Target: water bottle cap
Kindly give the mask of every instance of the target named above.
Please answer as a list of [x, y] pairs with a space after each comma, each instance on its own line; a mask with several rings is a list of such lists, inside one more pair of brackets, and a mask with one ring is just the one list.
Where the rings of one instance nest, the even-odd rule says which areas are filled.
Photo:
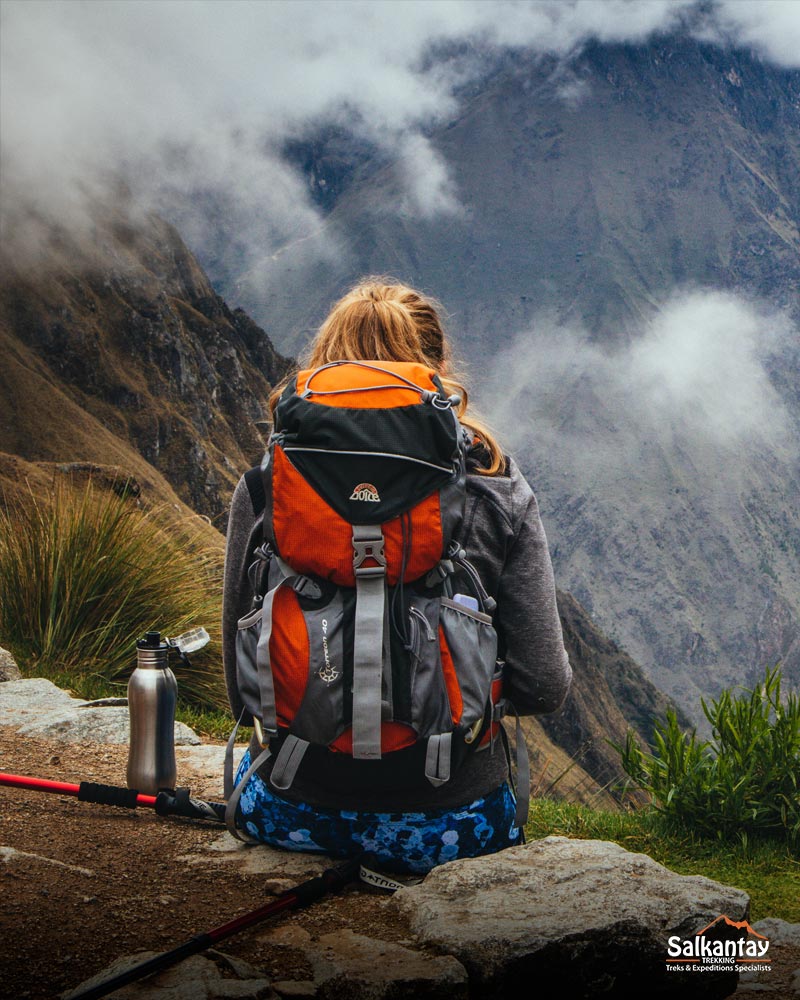
[[148, 631], [142, 639], [138, 640], [137, 645], [137, 649], [149, 649], [153, 650], [167, 648], [166, 643], [161, 641], [160, 631]]

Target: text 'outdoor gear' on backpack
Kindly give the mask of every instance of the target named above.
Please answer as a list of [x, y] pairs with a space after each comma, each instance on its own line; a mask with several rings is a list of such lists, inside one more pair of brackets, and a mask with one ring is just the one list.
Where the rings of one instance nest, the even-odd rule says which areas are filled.
[[422, 364], [401, 362], [335, 362], [298, 374], [282, 394], [275, 412], [275, 425], [262, 467], [264, 494], [263, 539], [249, 574], [255, 597], [252, 611], [237, 623], [237, 681], [243, 704], [253, 717], [264, 752], [252, 763], [250, 774], [272, 753], [271, 785], [281, 790], [289, 788], [309, 747], [317, 745], [367, 762], [416, 745], [424, 773], [433, 786], [445, 783], [469, 749], [488, 742], [497, 730], [500, 668], [491, 614], [495, 606], [457, 541], [464, 514], [468, 438], [456, 415], [459, 398], [447, 395], [436, 373]]

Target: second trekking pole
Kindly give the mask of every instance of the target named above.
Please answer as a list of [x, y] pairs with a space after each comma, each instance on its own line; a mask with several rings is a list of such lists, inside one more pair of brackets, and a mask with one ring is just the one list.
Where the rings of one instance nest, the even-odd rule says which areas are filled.
[[311, 879], [279, 895], [275, 900], [209, 931], [194, 936], [175, 948], [156, 956], [80, 993], [71, 994], [70, 1000], [98, 1000], [128, 984], [169, 967], [189, 957], [212, 947], [224, 939], [285, 910], [296, 909], [307, 905], [329, 893], [338, 892], [359, 876], [362, 859], [358, 856], [339, 866], [326, 870], [319, 876]]

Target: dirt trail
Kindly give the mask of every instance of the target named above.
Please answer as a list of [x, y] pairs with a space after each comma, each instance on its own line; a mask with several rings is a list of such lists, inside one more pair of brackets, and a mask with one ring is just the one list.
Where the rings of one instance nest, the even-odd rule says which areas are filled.
[[[242, 871], [242, 865], [188, 863], [185, 857], [204, 853], [223, 834], [216, 824], [160, 818], [151, 809], [126, 810], [81, 803], [75, 798], [0, 787], [0, 849], [0, 870], [0, 996], [22, 1000], [49, 1000], [109, 965], [117, 957], [145, 950], [162, 951], [254, 908], [288, 886], [284, 872], [276, 879]], [[124, 786], [127, 746], [65, 744], [21, 738], [12, 728], [0, 727], [0, 771], [72, 782], [91, 780]], [[385, 910], [386, 897], [353, 888], [301, 912], [281, 916], [275, 924], [301, 926], [315, 937], [344, 926], [373, 937], [394, 941], [408, 938], [408, 931]], [[307, 977], [300, 952], [269, 946], [266, 923], [226, 940], [220, 949], [263, 969], [274, 981]], [[194, 774], [181, 773], [179, 764], [178, 784], [189, 784], [194, 795], [220, 800], [220, 778], [200, 780]]]

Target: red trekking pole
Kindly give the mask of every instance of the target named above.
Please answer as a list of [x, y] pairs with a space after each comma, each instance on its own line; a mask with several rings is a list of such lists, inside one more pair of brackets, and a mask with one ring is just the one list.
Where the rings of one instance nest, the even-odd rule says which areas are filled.
[[153, 808], [159, 815], [166, 816], [174, 815], [197, 819], [205, 819], [225, 823], [225, 804], [206, 801], [190, 797], [188, 788], [178, 789], [174, 792], [161, 791], [156, 795], [141, 794], [134, 789], [88, 782], [76, 784], [4, 773], [0, 773], [0, 785], [77, 797], [81, 801], [127, 808], [135, 808], [142, 806]]

